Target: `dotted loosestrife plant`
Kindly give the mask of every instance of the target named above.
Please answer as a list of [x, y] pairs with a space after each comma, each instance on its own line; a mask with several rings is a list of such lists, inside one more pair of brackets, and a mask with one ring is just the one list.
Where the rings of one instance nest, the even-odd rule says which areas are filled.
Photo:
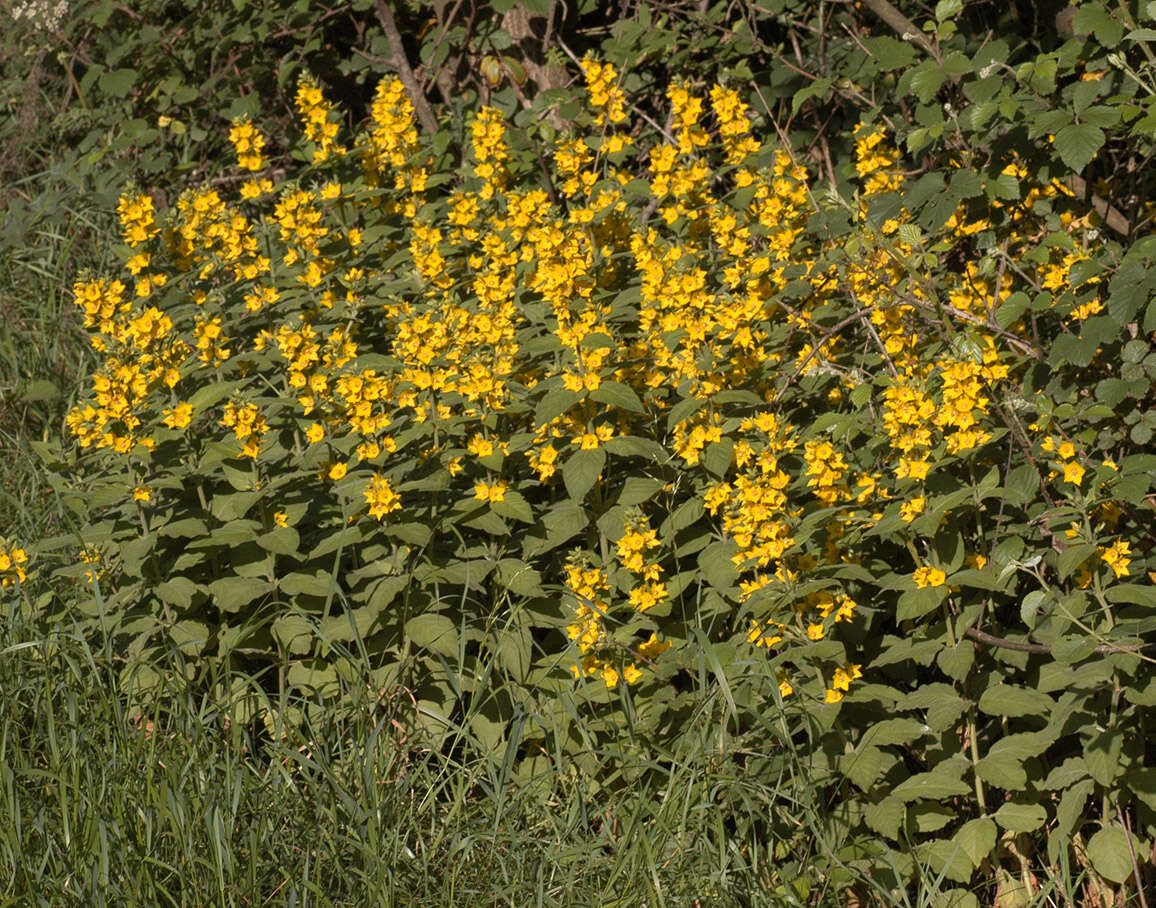
[[[911, 216], [900, 156], [883, 127], [864, 121], [853, 131], [855, 198], [824, 192], [789, 148], [760, 140], [739, 92], [678, 81], [669, 88], [670, 127], [657, 134], [634, 122], [614, 66], [583, 60], [589, 107], [552, 149], [534, 149], [500, 109], [482, 107], [470, 124], [460, 163], [419, 136], [401, 83], [383, 79], [364, 130], [345, 136], [319, 85], [302, 79], [296, 96], [306, 139], [300, 172], [278, 184], [265, 175], [259, 124], [241, 119], [231, 129], [244, 182], [187, 190], [167, 212], [130, 188], [121, 200], [125, 272], [79, 278], [74, 289], [104, 363], [68, 423], [80, 447], [91, 521], [73, 576], [100, 589], [100, 618], [133, 659], [146, 663], [172, 640], [190, 657], [284, 666], [288, 680], [331, 695], [354, 672], [342, 652], [365, 651], [382, 688], [406, 677], [426, 715], [448, 718], [461, 698], [485, 698], [483, 666], [513, 681], [524, 702], [486, 702], [473, 733], [497, 744], [515, 708], [549, 713], [554, 695], [577, 690], [593, 715], [626, 711], [648, 736], [676, 735], [699, 659], [743, 678], [733, 695], [759, 710], [782, 710], [812, 742], [815, 778], [840, 794], [831, 832], [855, 862], [879, 856], [878, 840], [918, 844], [905, 858], [965, 885], [996, 850], [997, 832], [1044, 832], [1065, 848], [1094, 799], [1143, 767], [1142, 709], [1156, 702], [1144, 641], [1156, 604], [1147, 572], [1150, 532], [1130, 493], [1152, 468], [1151, 457], [1121, 444], [1107, 451], [1082, 410], [1045, 392], [1039, 369], [1049, 337], [1079, 334], [1101, 309], [1105, 280], [1090, 219], [1074, 208], [1049, 235], [1037, 211], [1064, 210], [1070, 191], [1009, 158], [999, 179], [1023, 190], [955, 204], [932, 232]], [[1004, 256], [957, 260], [950, 252], [978, 238]]]

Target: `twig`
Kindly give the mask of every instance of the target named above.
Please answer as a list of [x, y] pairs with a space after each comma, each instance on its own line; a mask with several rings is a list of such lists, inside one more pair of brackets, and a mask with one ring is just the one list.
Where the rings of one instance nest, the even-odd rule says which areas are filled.
[[[1020, 642], [994, 636], [970, 626], [963, 632], [966, 636], [980, 643], [998, 648], [1009, 649], [1015, 651], [1039, 654], [1051, 654], [1052, 646], [1044, 644]], [[1151, 643], [1122, 644], [1108, 643], [1096, 646], [1092, 652], [1102, 655], [1124, 652], [1138, 652], [1156, 645]]]
[[1118, 815], [1121, 822], [1124, 827], [1131, 860], [1134, 877], [1137, 885], [1137, 891], [1139, 896], [1141, 908], [1147, 908], [1146, 898], [1144, 892], [1144, 887], [1137, 860], [1130, 824], [1127, 819], [1126, 814], [1121, 810], [1118, 801], [1116, 805]]
[[404, 45], [393, 14], [385, 0], [376, 0], [376, 14], [381, 23], [391, 51], [393, 65], [425, 130], [431, 135], [438, 131], [438, 124], [435, 116], [417, 81], [412, 69], [405, 54]]
[[942, 63], [942, 59], [936, 48], [927, 38], [922, 31], [886, 0], [863, 0], [863, 5], [867, 7], [897, 33], [903, 40], [910, 41], [918, 45], [938, 62]]

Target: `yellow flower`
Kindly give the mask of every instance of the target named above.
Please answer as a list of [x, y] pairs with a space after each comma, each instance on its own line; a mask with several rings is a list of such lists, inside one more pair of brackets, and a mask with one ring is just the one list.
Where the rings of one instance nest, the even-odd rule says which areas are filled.
[[306, 437], [309, 442], [314, 444], [320, 442], [324, 437], [325, 433], [324, 428], [321, 423], [313, 422], [305, 432]]
[[652, 632], [649, 639], [638, 645], [638, 653], [644, 658], [652, 661], [656, 659], [664, 652], [671, 647], [671, 643], [663, 641], [659, 641], [656, 634]]
[[917, 496], [901, 505], [900, 510], [900, 515], [905, 522], [912, 522], [916, 516], [924, 511], [926, 503], [925, 496]]
[[369, 507], [370, 516], [382, 520], [388, 513], [401, 509], [401, 496], [394, 491], [388, 479], [375, 474], [364, 492], [365, 499]]
[[273, 520], [276, 526], [281, 527], [288, 527], [288, 516], [286, 512], [278, 510], [274, 513]]
[[1074, 461], [1067, 461], [1063, 467], [1063, 477], [1065, 482], [1070, 482], [1078, 486], [1082, 483], [1082, 480], [1086, 471], [1084, 467]]
[[1111, 546], [1101, 549], [1101, 559], [1110, 567], [1117, 578], [1129, 575], [1128, 565], [1131, 559], [1125, 557], [1131, 552], [1130, 543], [1123, 541], [1118, 541]]
[[918, 588], [937, 587], [946, 585], [946, 574], [940, 569], [927, 566], [923, 566], [916, 569], [912, 576]]
[[166, 426], [172, 429], [179, 429], [188, 426], [191, 421], [192, 411], [192, 406], [188, 403], [180, 403], [175, 408], [163, 410], [163, 421]]
[[134, 487], [133, 493], [133, 497], [135, 501], [149, 502], [151, 497], [152, 488], [145, 485]]
[[623, 669], [623, 677], [627, 684], [632, 684], [637, 682], [642, 676], [642, 672], [637, 668], [635, 664], [631, 663]]
[[508, 487], [507, 483], [503, 480], [498, 479], [492, 483], [480, 482], [475, 485], [475, 499], [493, 502], [498, 502], [503, 501]]
[[331, 480], [338, 481], [345, 477], [349, 466], [344, 462], [337, 462], [332, 465], [328, 471], [328, 475]]

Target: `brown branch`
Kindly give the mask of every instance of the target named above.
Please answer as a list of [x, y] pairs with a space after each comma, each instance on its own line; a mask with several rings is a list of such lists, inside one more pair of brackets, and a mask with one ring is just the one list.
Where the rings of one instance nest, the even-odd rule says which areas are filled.
[[438, 131], [438, 125], [435, 115], [419, 85], [406, 56], [402, 39], [392, 12], [385, 0], [376, 0], [376, 14], [381, 23], [390, 48], [392, 58], [391, 62], [401, 81], [424, 129], [431, 135]]
[[943, 62], [935, 47], [921, 30], [890, 3], [886, 0], [863, 0], [863, 5], [867, 7], [881, 19], [905, 41], [910, 41], [918, 45], [938, 62]]
[[[1022, 652], [1041, 654], [1051, 654], [1052, 646], [1044, 644], [1020, 642], [994, 636], [970, 626], [964, 632], [965, 636], [985, 645]], [[1156, 645], [1151, 643], [1121, 644], [1109, 643], [1096, 646], [1093, 652], [1102, 655], [1125, 652], [1138, 652]]]

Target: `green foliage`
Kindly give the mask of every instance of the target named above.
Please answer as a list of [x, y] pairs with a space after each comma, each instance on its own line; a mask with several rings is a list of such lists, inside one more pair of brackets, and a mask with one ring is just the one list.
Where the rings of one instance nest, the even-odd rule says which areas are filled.
[[[361, 123], [371, 81], [361, 62], [336, 69], [365, 89], [344, 115], [315, 102], [305, 145], [293, 145], [282, 120], [292, 84], [279, 81], [266, 174], [281, 180], [279, 200], [183, 195], [158, 224], [172, 232], [119, 249], [122, 262], [148, 250], [142, 297], [86, 275], [76, 289], [107, 349], [140, 358], [122, 385], [128, 409], [102, 388], [131, 357], [99, 367], [92, 412], [72, 419], [87, 454], [50, 442], [37, 448], [80, 533], [38, 541], [38, 559], [58, 558], [80, 601], [36, 599], [39, 621], [67, 620], [108, 642], [136, 687], [160, 686], [174, 650], [193, 684], [203, 665], [245, 670], [266, 680], [227, 703], [236, 720], [297, 727], [359, 710], [358, 684], [412, 694], [412, 732], [436, 753], [466, 747], [501, 756], [501, 774], [527, 790], [544, 762], [567, 760], [610, 793], [652, 778], [636, 762], [674, 751], [699, 724], [702, 691], [713, 686], [718, 730], [744, 744], [723, 761], [754, 779], [783, 778], [805, 753], [807, 780], [825, 799], [806, 832], [830, 860], [809, 874], [785, 864], [770, 890], [796, 878], [889, 903], [912, 884], [955, 905], [1006, 899], [1016, 881], [1042, 902], [1050, 875], [1069, 900], [1105, 903], [1134, 893], [1156, 833], [1147, 723], [1153, 703], [1151, 512], [1155, 306], [1151, 265], [1152, 7], [1085, 3], [1053, 22], [1026, 7], [813, 4], [783, 0], [760, 14], [723, 5], [624, 16], [599, 49], [622, 72], [587, 72], [592, 108], [566, 87], [564, 52], [593, 45], [583, 7], [555, 24], [538, 5], [474, 7], [423, 32], [417, 55], [444, 100], [438, 132], [411, 136], [400, 84], [358, 139], [342, 127], [331, 150], [323, 125]], [[718, 103], [702, 123], [692, 111], [716, 78], [740, 89], [761, 142], [744, 149]], [[120, 118], [139, 81], [114, 61], [90, 80]], [[791, 854], [803, 834], [777, 813], [759, 830]], [[525, 15], [559, 34], [531, 41], [516, 20]], [[394, 54], [385, 33], [367, 44], [379, 59]], [[250, 305], [255, 288], [278, 297]]]

